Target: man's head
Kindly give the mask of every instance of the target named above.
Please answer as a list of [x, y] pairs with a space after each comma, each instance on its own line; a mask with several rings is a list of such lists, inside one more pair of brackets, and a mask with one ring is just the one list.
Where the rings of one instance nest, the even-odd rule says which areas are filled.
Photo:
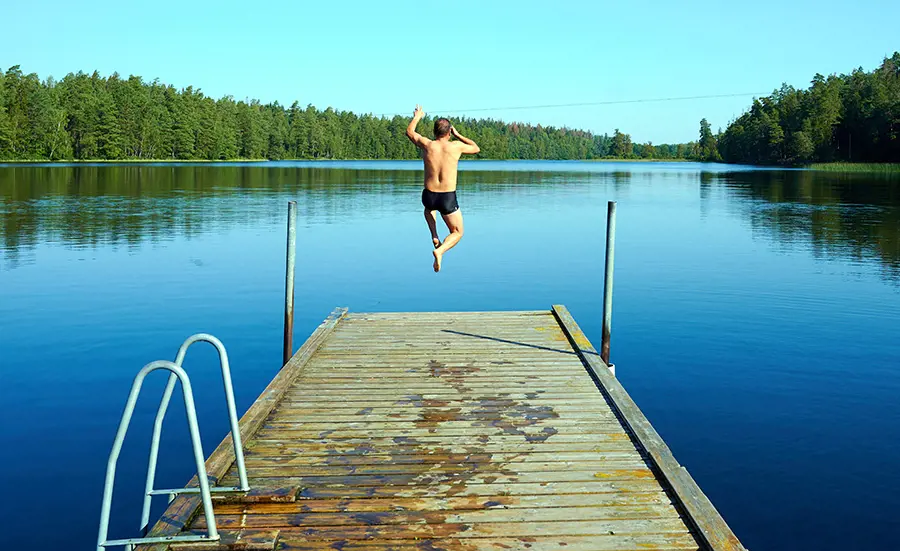
[[440, 118], [434, 121], [434, 138], [439, 139], [448, 136], [450, 133], [451, 128], [451, 124], [449, 120], [445, 118]]

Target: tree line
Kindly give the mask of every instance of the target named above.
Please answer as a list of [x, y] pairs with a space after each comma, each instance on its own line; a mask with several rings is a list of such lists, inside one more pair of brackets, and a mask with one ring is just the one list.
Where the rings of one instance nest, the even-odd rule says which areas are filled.
[[749, 109], [729, 124], [725, 131], [711, 138], [717, 149], [711, 156], [732, 163], [763, 164], [804, 164], [814, 162], [900, 162], [900, 52], [895, 52], [891, 57], [885, 58], [880, 66], [870, 72], [857, 68], [849, 74], [824, 76], [816, 73], [807, 89], [798, 89], [785, 84], [769, 96], [754, 100]]
[[[0, 160], [107, 160], [358, 159], [416, 159], [417, 152], [404, 136], [408, 117], [383, 117], [293, 103], [290, 107], [253, 100], [236, 100], [230, 95], [215, 100], [191, 86], [182, 89], [133, 75], [124, 80], [116, 72], [108, 77], [80, 72], [67, 74], [61, 81], [23, 73], [18, 65], [0, 73]], [[896, 52], [870, 73], [859, 68], [848, 74], [825, 76], [816, 73], [808, 90], [785, 85], [766, 97], [755, 99], [747, 111], [715, 134], [706, 119], [701, 120], [698, 141], [676, 144], [633, 143], [630, 135], [617, 129], [610, 135], [575, 129], [471, 118], [453, 119], [460, 131], [480, 143], [482, 159], [684, 159], [753, 164], [802, 164], [814, 162], [900, 162], [900, 52]], [[419, 131], [429, 136], [433, 118], [423, 118]]]
[[[177, 160], [286, 159], [417, 159], [417, 150], [404, 136], [409, 117], [383, 117], [293, 103], [289, 108], [276, 102], [264, 104], [257, 100], [236, 100], [229, 95], [215, 100], [192, 86], [180, 89], [156, 80], [147, 83], [139, 76], [120, 77], [117, 72], [105, 78], [98, 73], [71, 73], [58, 81], [50, 77], [42, 80], [35, 74], [24, 74], [18, 65], [0, 73], [0, 160], [135, 160], [168, 159]], [[636, 158], [659, 159], [696, 158], [699, 151], [697, 143], [675, 144], [632, 143], [630, 135], [619, 131], [601, 135], [575, 129], [507, 122], [491, 119], [453, 118], [456, 128], [479, 143], [482, 153], [478, 157], [494, 159], [571, 159]], [[419, 131], [430, 136], [433, 119], [424, 118]]]

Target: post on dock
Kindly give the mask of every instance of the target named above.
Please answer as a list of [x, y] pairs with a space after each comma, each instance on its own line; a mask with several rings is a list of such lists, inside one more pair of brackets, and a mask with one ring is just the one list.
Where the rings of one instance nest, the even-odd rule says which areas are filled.
[[289, 201], [288, 206], [287, 241], [286, 266], [285, 299], [284, 324], [283, 357], [283, 365], [287, 364], [293, 354], [292, 338], [293, 334], [294, 302], [294, 282], [296, 247], [296, 201]]
[[610, 346], [612, 303], [615, 230], [616, 201], [608, 201], [608, 208], [606, 242], [605, 270], [603, 303], [603, 313], [601, 347], [601, 358], [609, 367], [611, 373], [615, 376], [615, 367], [610, 362]]

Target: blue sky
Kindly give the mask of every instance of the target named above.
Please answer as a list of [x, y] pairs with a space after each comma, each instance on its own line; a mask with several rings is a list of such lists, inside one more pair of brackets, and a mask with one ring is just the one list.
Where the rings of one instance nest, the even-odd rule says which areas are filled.
[[[859, 66], [869, 71], [899, 47], [900, 1], [873, 0], [857, 6], [834, 0], [805, 1], [705, 2], [688, 0], [663, 2], [396, 2], [212, 2], [207, 0], [138, 2], [54, 1], [6, 2], [0, 45], [0, 66], [22, 65], [22, 71], [59, 78], [78, 70], [138, 75], [182, 87], [193, 84], [208, 95], [306, 104], [360, 112], [410, 114], [418, 102], [430, 113], [449, 110], [756, 92], [769, 93], [783, 82], [805, 88], [814, 74], [846, 73]], [[723, 128], [752, 101], [749, 96], [676, 102], [479, 112], [472, 115], [608, 132], [620, 127], [637, 141], [676, 142], [696, 139], [701, 116]]]

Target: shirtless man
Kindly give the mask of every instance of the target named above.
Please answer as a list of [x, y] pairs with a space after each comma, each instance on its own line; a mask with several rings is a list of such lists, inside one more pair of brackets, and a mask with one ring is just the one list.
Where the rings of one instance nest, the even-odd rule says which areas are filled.
[[[459, 134], [445, 117], [434, 121], [434, 140], [426, 138], [416, 132], [416, 126], [425, 113], [418, 104], [406, 131], [407, 137], [424, 152], [424, 186], [422, 197], [424, 213], [433, 241], [434, 271], [440, 272], [443, 254], [457, 244], [463, 235], [463, 219], [456, 199], [457, 175], [457, 165], [462, 153], [475, 154], [480, 152], [479, 146], [473, 141]], [[438, 236], [436, 225], [436, 212], [440, 213], [450, 233], [442, 243]], [[451, 136], [456, 138], [460, 141], [450, 141]]]

